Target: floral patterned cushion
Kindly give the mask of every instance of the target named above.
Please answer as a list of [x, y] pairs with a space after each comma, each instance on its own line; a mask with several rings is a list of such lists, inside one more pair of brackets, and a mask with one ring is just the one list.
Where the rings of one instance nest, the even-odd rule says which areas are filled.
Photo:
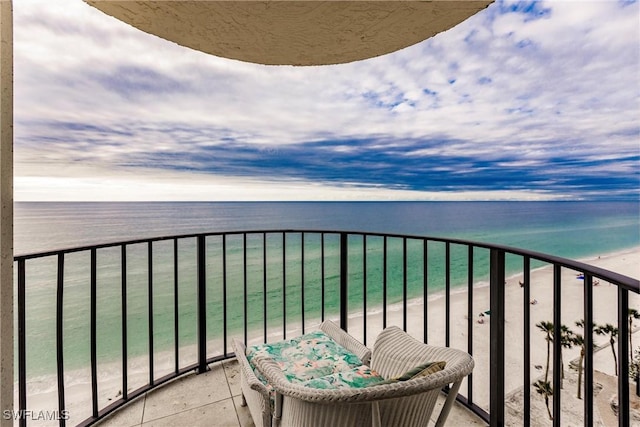
[[362, 362], [359, 357], [341, 346], [322, 331], [315, 331], [298, 337], [273, 343], [269, 343], [251, 346], [247, 348], [246, 356], [258, 379], [265, 385], [271, 396], [271, 403], [273, 409], [274, 395], [272, 387], [251, 361], [258, 355], [269, 357], [277, 363], [289, 381], [295, 383], [301, 383], [318, 378], [329, 376], [361, 366]]
[[302, 384], [306, 387], [324, 389], [359, 388], [362, 388], [376, 384], [384, 381], [384, 378], [374, 370], [365, 365], [318, 378], [307, 380]]
[[362, 365], [362, 361], [357, 356], [338, 344], [322, 331], [316, 331], [295, 338], [274, 343], [269, 343], [252, 346], [247, 349], [247, 359], [262, 382], [267, 383], [251, 363], [252, 359], [258, 355], [266, 356], [272, 359], [279, 365], [287, 379], [292, 382], [302, 382], [353, 368]]

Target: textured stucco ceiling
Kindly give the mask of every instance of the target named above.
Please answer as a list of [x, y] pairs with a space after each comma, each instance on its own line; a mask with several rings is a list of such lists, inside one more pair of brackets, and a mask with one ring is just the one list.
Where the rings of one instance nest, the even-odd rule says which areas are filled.
[[450, 28], [488, 6], [494, 0], [387, 1], [229, 1], [183, 0], [155, 1], [84, 0], [89, 4], [110, 15], [144, 31], [185, 46], [218, 56], [250, 62], [272, 65], [318, 65], [344, 63], [382, 55], [412, 45]]

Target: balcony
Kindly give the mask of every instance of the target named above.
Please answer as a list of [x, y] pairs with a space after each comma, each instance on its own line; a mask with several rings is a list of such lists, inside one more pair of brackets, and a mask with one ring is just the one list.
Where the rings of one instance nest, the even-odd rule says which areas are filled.
[[[291, 337], [309, 330], [327, 317], [334, 320], [369, 347], [385, 326], [397, 325], [427, 343], [461, 348], [473, 355], [477, 367], [462, 385], [453, 419], [484, 425], [578, 425], [631, 425], [635, 398], [629, 389], [629, 307], [639, 307], [640, 281], [591, 265], [525, 250], [468, 241], [417, 236], [337, 231], [299, 230], [267, 230], [171, 236], [16, 256], [18, 308], [18, 406], [20, 413], [54, 411], [67, 415], [52, 422], [61, 425], [106, 425], [173, 424], [172, 420], [214, 416], [219, 425], [249, 425], [248, 412], [239, 406], [234, 356], [230, 348], [230, 338], [240, 338], [249, 344]], [[546, 339], [565, 335], [563, 324], [582, 336], [584, 345], [563, 349], [562, 342]], [[618, 337], [610, 347], [608, 337], [590, 333], [596, 324], [616, 327]], [[532, 385], [546, 377], [554, 395], [549, 396], [548, 417], [544, 399]], [[618, 417], [607, 406], [611, 393], [619, 395]], [[19, 426], [48, 424], [25, 415], [19, 421]], [[584, 366], [582, 377], [570, 366]], [[584, 325], [580, 330], [573, 322], [581, 320]], [[575, 398], [579, 380], [581, 399]], [[547, 332], [538, 330], [545, 321]], [[631, 342], [640, 342], [637, 332]]]

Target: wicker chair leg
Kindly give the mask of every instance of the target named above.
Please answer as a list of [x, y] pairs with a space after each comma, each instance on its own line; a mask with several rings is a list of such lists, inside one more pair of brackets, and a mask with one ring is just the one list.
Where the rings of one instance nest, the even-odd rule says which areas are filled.
[[272, 420], [272, 427], [279, 427], [281, 423], [282, 415], [283, 395], [280, 393], [276, 393], [275, 397], [274, 406], [274, 410]]
[[241, 401], [240, 405], [241, 407], [245, 407], [247, 406], [247, 402], [245, 397], [243, 392], [241, 395]]
[[453, 387], [448, 391], [447, 398], [443, 406], [439, 416], [435, 425], [435, 427], [442, 427], [445, 423], [451, 409], [455, 400], [462, 382], [462, 379], [453, 384]]
[[379, 405], [377, 401], [373, 401], [371, 405], [372, 414], [372, 427], [382, 427], [380, 412]]

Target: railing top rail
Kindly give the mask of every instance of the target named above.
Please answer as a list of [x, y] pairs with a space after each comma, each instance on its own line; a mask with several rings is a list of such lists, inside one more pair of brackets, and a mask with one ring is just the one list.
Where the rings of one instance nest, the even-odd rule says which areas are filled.
[[81, 252], [96, 249], [102, 249], [170, 240], [194, 238], [202, 236], [242, 235], [280, 233], [331, 234], [343, 234], [431, 241], [436, 242], [456, 244], [486, 249], [503, 251], [507, 253], [532, 259], [572, 269], [609, 282], [636, 293], [640, 293], [640, 280], [579, 261], [525, 249], [498, 244], [454, 238], [405, 234], [346, 230], [292, 229], [264, 229], [260, 230], [223, 231], [160, 236], [149, 238], [144, 238], [90, 245], [18, 255], [14, 257], [14, 261], [21, 261], [70, 253]]

